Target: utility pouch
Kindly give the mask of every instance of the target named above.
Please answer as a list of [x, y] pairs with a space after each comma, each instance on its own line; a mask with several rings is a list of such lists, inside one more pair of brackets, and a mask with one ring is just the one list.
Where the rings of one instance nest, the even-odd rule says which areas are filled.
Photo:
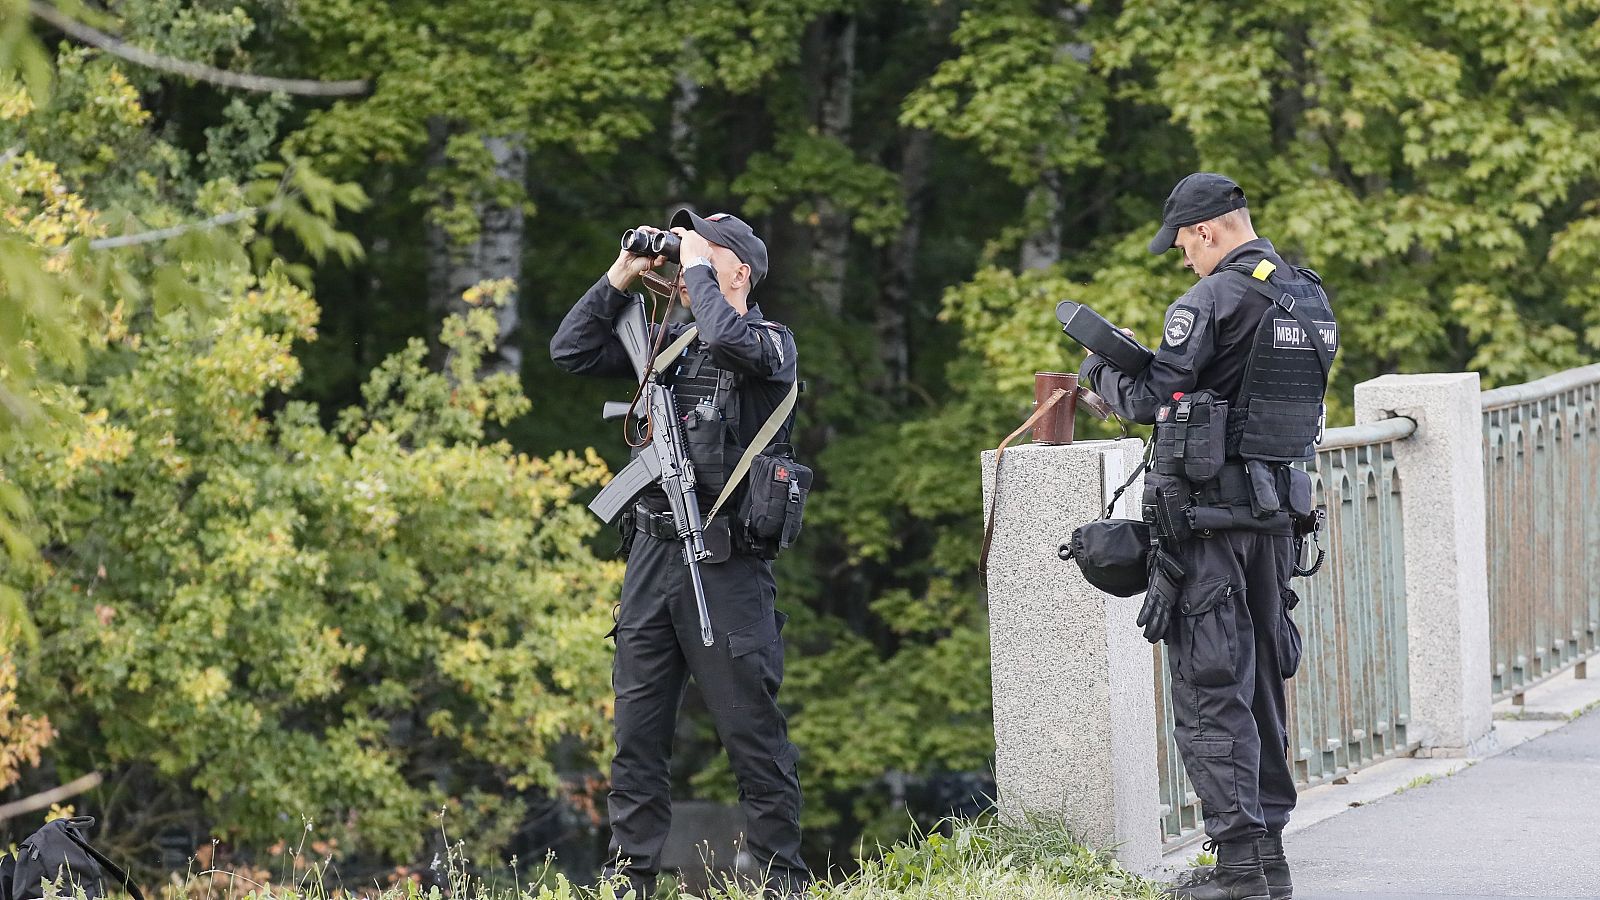
[[1227, 402], [1219, 399], [1209, 390], [1183, 395], [1162, 407], [1158, 414], [1155, 429], [1155, 451], [1153, 468], [1156, 473], [1184, 478], [1196, 487], [1215, 479], [1224, 464], [1227, 432]]
[[[1310, 473], [1290, 467], [1287, 480], [1286, 501], [1295, 539], [1293, 576], [1308, 577], [1318, 573], [1327, 554], [1320, 542], [1320, 535], [1326, 519], [1326, 509], [1314, 505]], [[1316, 556], [1309, 565], [1303, 565], [1305, 542], [1309, 536], [1316, 550]]]
[[1278, 512], [1281, 504], [1273, 468], [1258, 460], [1250, 460], [1245, 463], [1249, 486], [1249, 497], [1252, 513], [1257, 518], [1266, 518]]
[[779, 551], [792, 545], [801, 531], [804, 505], [812, 483], [813, 471], [788, 457], [757, 453], [752, 459], [744, 498], [739, 508], [738, 516], [749, 550], [767, 559], [775, 558]]
[[704, 561], [713, 564], [726, 562], [732, 554], [732, 543], [731, 526], [723, 517], [709, 522], [703, 527], [702, 540], [709, 554]]
[[1311, 517], [1313, 510], [1312, 482], [1310, 474], [1300, 469], [1289, 467], [1287, 479], [1287, 502], [1288, 510], [1298, 528], [1303, 521]]
[[724, 463], [726, 440], [726, 425], [721, 411], [709, 402], [700, 402], [683, 415], [684, 450], [694, 470], [697, 492], [715, 497], [726, 484], [727, 469]]

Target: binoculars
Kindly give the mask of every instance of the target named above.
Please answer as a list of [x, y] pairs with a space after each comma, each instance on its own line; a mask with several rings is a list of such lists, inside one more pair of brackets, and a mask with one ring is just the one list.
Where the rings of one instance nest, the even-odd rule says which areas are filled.
[[629, 229], [622, 235], [620, 247], [627, 253], [644, 256], [665, 256], [670, 262], [678, 263], [681, 243], [679, 236], [667, 231], [657, 231], [653, 232], [636, 229]]

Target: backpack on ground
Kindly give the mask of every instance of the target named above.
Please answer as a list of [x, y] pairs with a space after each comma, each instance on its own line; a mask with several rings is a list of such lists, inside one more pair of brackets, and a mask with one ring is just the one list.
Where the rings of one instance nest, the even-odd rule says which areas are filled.
[[71, 899], [80, 887], [88, 900], [97, 900], [118, 889], [124, 890], [136, 900], [144, 900], [143, 896], [126, 872], [89, 844], [83, 833], [95, 823], [94, 817], [81, 816], [52, 821], [23, 841], [15, 854], [0, 859], [0, 900], [42, 900], [44, 882], [61, 882], [62, 895]]

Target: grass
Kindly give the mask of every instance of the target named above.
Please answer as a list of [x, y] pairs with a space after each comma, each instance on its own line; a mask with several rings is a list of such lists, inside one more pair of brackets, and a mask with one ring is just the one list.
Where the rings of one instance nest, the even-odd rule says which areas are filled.
[[1574, 721], [1584, 715], [1592, 711], [1600, 708], [1600, 699], [1587, 704], [1581, 708], [1567, 713], [1567, 721]]
[[1215, 866], [1218, 862], [1216, 854], [1214, 852], [1202, 850], [1189, 859], [1187, 865], [1192, 868], [1206, 867]]
[[1431, 773], [1418, 776], [1395, 790], [1394, 794], [1398, 795], [1412, 789], [1422, 787], [1441, 779], [1450, 777], [1476, 765], [1477, 759], [1464, 760], [1460, 765], [1453, 766], [1442, 773]]
[[[992, 821], [951, 821], [935, 832], [917, 835], [882, 851], [881, 856], [863, 863], [857, 874], [813, 885], [803, 896], [808, 900], [1094, 900], [1116, 898], [1156, 899], [1159, 886], [1125, 871], [1107, 854], [1090, 851], [1071, 839], [1064, 829], [1032, 823], [1016, 827]], [[575, 885], [550, 866], [532, 883], [507, 883], [504, 874], [491, 880], [467, 871], [455, 849], [443, 863], [449, 886], [425, 888], [411, 880], [389, 888], [354, 891], [328, 885], [316, 866], [287, 886], [240, 880], [230, 872], [205, 871], [164, 887], [164, 900], [333, 900], [358, 894], [373, 900], [640, 900], [620, 884], [603, 884], [592, 888]], [[687, 900], [762, 900], [759, 889], [729, 885], [701, 895], [667, 889], [663, 878], [663, 895]]]
[[1422, 787], [1432, 783], [1441, 776], [1434, 774], [1424, 774], [1413, 779], [1395, 790], [1394, 793], [1398, 795], [1412, 789]]

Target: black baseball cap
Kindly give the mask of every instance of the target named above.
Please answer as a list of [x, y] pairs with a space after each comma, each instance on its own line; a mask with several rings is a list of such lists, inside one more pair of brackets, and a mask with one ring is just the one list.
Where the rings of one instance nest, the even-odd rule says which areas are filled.
[[670, 227], [684, 227], [697, 232], [708, 240], [731, 250], [744, 263], [751, 267], [750, 280], [752, 287], [765, 277], [768, 267], [768, 256], [765, 244], [755, 234], [751, 226], [739, 218], [727, 213], [716, 213], [706, 217], [700, 217], [687, 207], [676, 212], [671, 219]]
[[1223, 175], [1206, 172], [1192, 173], [1179, 181], [1168, 196], [1163, 209], [1162, 226], [1149, 245], [1150, 253], [1161, 254], [1175, 246], [1175, 238], [1180, 228], [1208, 221], [1236, 209], [1245, 208], [1247, 204], [1244, 193], [1237, 183]]

